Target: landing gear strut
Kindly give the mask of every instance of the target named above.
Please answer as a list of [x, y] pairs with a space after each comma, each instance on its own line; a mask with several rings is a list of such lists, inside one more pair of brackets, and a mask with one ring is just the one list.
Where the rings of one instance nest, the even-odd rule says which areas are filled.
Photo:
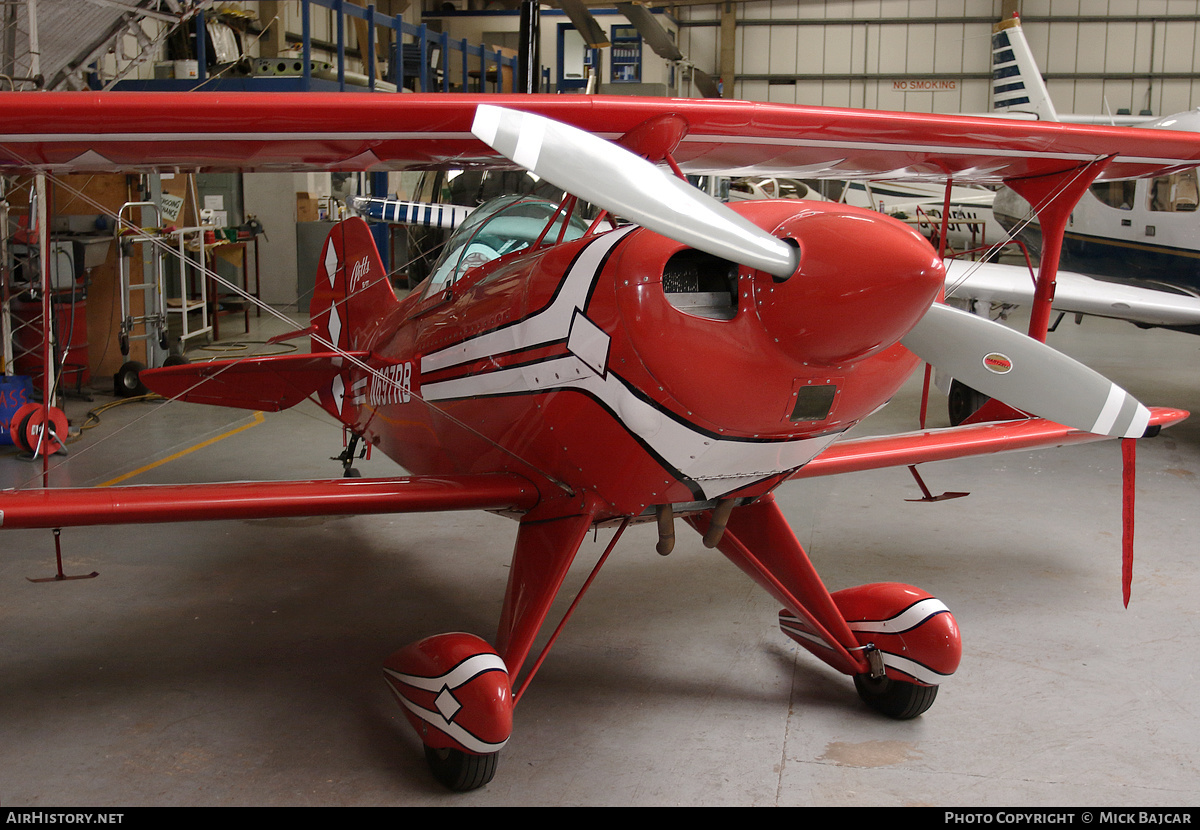
[[353, 464], [355, 460], [365, 457], [367, 450], [365, 444], [361, 450], [358, 449], [362, 436], [353, 432], [350, 442], [339, 456], [332, 457], [331, 460], [341, 461], [344, 469], [343, 478], [361, 478], [361, 471], [354, 468]]

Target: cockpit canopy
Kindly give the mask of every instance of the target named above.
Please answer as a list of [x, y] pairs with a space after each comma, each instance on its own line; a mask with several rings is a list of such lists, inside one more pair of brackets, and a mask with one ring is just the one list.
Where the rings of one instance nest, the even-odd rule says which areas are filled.
[[535, 197], [522, 195], [510, 195], [497, 198], [476, 208], [448, 240], [439, 259], [435, 265], [426, 291], [428, 295], [444, 289], [470, 270], [509, 253], [529, 248], [541, 238], [545, 244], [574, 240], [586, 234], [588, 223], [575, 212], [564, 230], [558, 203]]

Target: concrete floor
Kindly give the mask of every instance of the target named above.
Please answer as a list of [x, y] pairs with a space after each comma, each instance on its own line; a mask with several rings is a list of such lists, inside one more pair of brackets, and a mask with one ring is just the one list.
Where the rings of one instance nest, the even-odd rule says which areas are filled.
[[[652, 527], [632, 528], [586, 599], [520, 706], [494, 782], [473, 794], [447, 794], [427, 774], [418, 742], [385, 689], [379, 667], [390, 651], [425, 635], [458, 628], [491, 638], [498, 617], [515, 525], [489, 514], [242, 521], [63, 531], [68, 572], [100, 571], [98, 579], [47, 585], [25, 580], [54, 572], [51, 533], [9, 531], [0, 536], [0, 798], [4, 806], [269, 805], [474, 805], [1200, 806], [1200, 660], [1188, 633], [1200, 627], [1197, 510], [1200, 498], [1200, 417], [1140, 445], [1138, 550], [1132, 604], [1125, 611], [1120, 598], [1120, 452], [1115, 442], [931, 465], [923, 473], [934, 490], [973, 490], [971, 498], [932, 504], [907, 503], [917, 490], [905, 469], [794, 483], [780, 491], [785, 510], [832, 590], [882, 579], [918, 584], [949, 603], [964, 633], [964, 662], [927, 715], [895, 723], [867, 711], [848, 680], [801, 651], [775, 628], [776, 605], [726, 561], [686, 534], [667, 559], [655, 555]], [[130, 483], [334, 476], [341, 429], [310, 405], [260, 419], [236, 410], [137, 403], [107, 410], [53, 476], [56, 484], [99, 484], [216, 437], [221, 440], [135, 475]], [[1053, 334], [1051, 342], [1108, 374], [1147, 402], [1200, 410], [1199, 338], [1092, 319]], [[882, 432], [915, 428], [918, 388], [913, 384], [865, 428]], [[33, 483], [37, 467], [0, 455], [0, 484]], [[583, 549], [571, 582], [579, 584], [609, 536]], [[391, 475], [397, 468], [379, 457], [361, 466], [367, 476]], [[76, 423], [88, 404], [69, 405]]]

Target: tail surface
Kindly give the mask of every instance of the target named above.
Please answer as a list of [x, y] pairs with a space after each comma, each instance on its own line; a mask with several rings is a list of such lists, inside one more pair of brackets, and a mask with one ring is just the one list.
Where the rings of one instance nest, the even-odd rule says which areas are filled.
[[310, 318], [315, 327], [312, 345], [313, 352], [341, 349], [349, 351], [370, 350], [381, 322], [398, 303], [368, 225], [360, 218], [354, 217], [335, 225], [326, 241], [318, 266], [314, 291], [310, 306]]
[[166, 397], [199, 403], [272, 411], [284, 410], [315, 394], [323, 407], [345, 423], [352, 423], [357, 415], [355, 391], [351, 385], [353, 367], [371, 359], [371, 350], [383, 322], [398, 303], [366, 222], [354, 217], [335, 226], [328, 237], [318, 269], [310, 311], [312, 322], [312, 354], [279, 355], [173, 366], [143, 371], [139, 376], [153, 390]]
[[1014, 17], [994, 25], [992, 39], [992, 113], [1033, 113], [1041, 121], [1060, 121], [1059, 116], [1052, 103], [1046, 86], [1021, 27], [1019, 18]]

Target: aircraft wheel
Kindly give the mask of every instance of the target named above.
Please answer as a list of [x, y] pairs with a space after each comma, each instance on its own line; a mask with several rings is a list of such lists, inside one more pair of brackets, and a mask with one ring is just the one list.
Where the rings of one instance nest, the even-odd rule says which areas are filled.
[[987, 396], [954, 379], [951, 386], [948, 398], [948, 404], [949, 420], [953, 426], [957, 426], [964, 422], [967, 418], [979, 410], [988, 399]]
[[114, 376], [114, 394], [120, 397], [131, 397], [148, 394], [149, 389], [140, 381], [139, 373], [147, 367], [137, 361], [128, 361], [122, 365]]
[[874, 679], [865, 673], [854, 677], [855, 687], [863, 701], [873, 709], [893, 719], [902, 720], [916, 718], [930, 708], [936, 698], [938, 687], [920, 685], [887, 677]]
[[497, 766], [499, 752], [480, 755], [467, 753], [460, 750], [435, 748], [425, 745], [425, 759], [436, 780], [444, 786], [453, 791], [468, 791], [483, 787], [493, 779]]

